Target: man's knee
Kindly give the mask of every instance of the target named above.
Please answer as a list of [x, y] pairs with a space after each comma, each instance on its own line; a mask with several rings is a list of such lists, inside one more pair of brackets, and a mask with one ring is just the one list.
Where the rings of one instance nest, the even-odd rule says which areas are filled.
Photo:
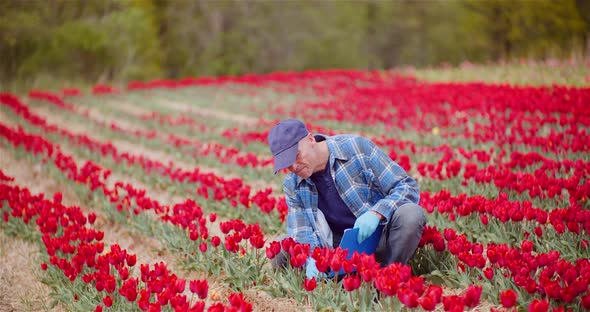
[[424, 226], [426, 222], [426, 217], [423, 209], [418, 205], [413, 203], [409, 203], [401, 206], [395, 211], [394, 215], [394, 219], [398, 219], [399, 223], [404, 226], [415, 226], [420, 228]]
[[[273, 269], [281, 269], [286, 268], [290, 261], [290, 258], [289, 253], [284, 250], [281, 248], [280, 252], [273, 258], [269, 261]], [[280, 242], [282, 241], [288, 237], [287, 235], [282, 235], [273, 240], [276, 241]]]

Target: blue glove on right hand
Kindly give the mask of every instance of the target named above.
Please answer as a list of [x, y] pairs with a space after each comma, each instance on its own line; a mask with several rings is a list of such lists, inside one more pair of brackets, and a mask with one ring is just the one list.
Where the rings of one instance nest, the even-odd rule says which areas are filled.
[[355, 222], [354, 227], [359, 229], [357, 237], [357, 240], [359, 244], [369, 237], [370, 235], [374, 233], [377, 228], [379, 224], [380, 220], [376, 213], [371, 211], [367, 211], [359, 217], [357, 219]]
[[318, 277], [319, 273], [319, 271], [316, 266], [316, 261], [312, 257], [308, 257], [308, 258], [306, 261], [306, 277], [309, 279]]

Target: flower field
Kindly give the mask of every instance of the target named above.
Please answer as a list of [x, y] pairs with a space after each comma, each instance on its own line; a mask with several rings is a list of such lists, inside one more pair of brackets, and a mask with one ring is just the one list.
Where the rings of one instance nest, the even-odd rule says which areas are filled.
[[[91, 89], [33, 90], [24, 95], [0, 93], [0, 282], [0, 310], [153, 311], [397, 311], [406, 309], [445, 311], [493, 310], [502, 311], [590, 311], [590, 88], [559, 84], [545, 85], [469, 82], [432, 82], [398, 72], [333, 70], [210, 78], [189, 78], [173, 81], [131, 82], [124, 87], [98, 85]], [[355, 254], [349, 261], [343, 250], [312, 250], [289, 239], [280, 240], [288, 210], [280, 187], [285, 173], [274, 175], [266, 139], [271, 126], [289, 116], [304, 120], [311, 132], [329, 134], [358, 133], [374, 141], [420, 183], [420, 203], [429, 218], [416, 255], [408, 266], [396, 265], [381, 268], [372, 256]], [[357, 271], [339, 280], [308, 280], [301, 268], [310, 254], [316, 259], [319, 271], [334, 270]], [[268, 261], [283, 250], [291, 255], [290, 269], [275, 272]]]

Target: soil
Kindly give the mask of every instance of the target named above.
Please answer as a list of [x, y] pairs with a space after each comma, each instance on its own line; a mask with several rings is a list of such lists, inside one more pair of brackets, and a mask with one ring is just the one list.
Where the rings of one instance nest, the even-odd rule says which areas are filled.
[[171, 108], [180, 112], [188, 112], [204, 117], [209, 118], [211, 117], [223, 120], [235, 122], [247, 127], [254, 126], [258, 123], [258, 119], [248, 116], [239, 114], [229, 113], [225, 111], [213, 109], [213, 108], [196, 107], [187, 103], [169, 100], [161, 100], [163, 99], [157, 101], [170, 109]]

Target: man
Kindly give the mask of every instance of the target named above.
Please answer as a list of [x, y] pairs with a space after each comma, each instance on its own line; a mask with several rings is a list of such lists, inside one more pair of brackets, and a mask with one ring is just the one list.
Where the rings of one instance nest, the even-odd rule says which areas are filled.
[[[287, 219], [287, 235], [300, 243], [309, 244], [312, 250], [316, 247], [338, 247], [345, 228], [359, 228], [357, 239], [359, 243], [373, 234], [380, 223], [385, 224], [375, 255], [383, 267], [394, 262], [406, 264], [414, 254], [422, 234], [426, 220], [422, 208], [418, 206], [419, 192], [417, 182], [370, 140], [356, 135], [345, 135], [327, 136], [320, 134], [312, 135], [301, 121], [294, 119], [286, 119], [274, 126], [268, 135], [268, 141], [274, 160], [275, 173], [286, 168], [291, 172], [284, 178], [283, 189], [289, 209]], [[318, 273], [314, 260], [310, 257], [306, 263], [306, 274], [308, 278], [317, 277]], [[274, 261], [273, 266], [284, 266], [287, 260], [283, 257]]]

